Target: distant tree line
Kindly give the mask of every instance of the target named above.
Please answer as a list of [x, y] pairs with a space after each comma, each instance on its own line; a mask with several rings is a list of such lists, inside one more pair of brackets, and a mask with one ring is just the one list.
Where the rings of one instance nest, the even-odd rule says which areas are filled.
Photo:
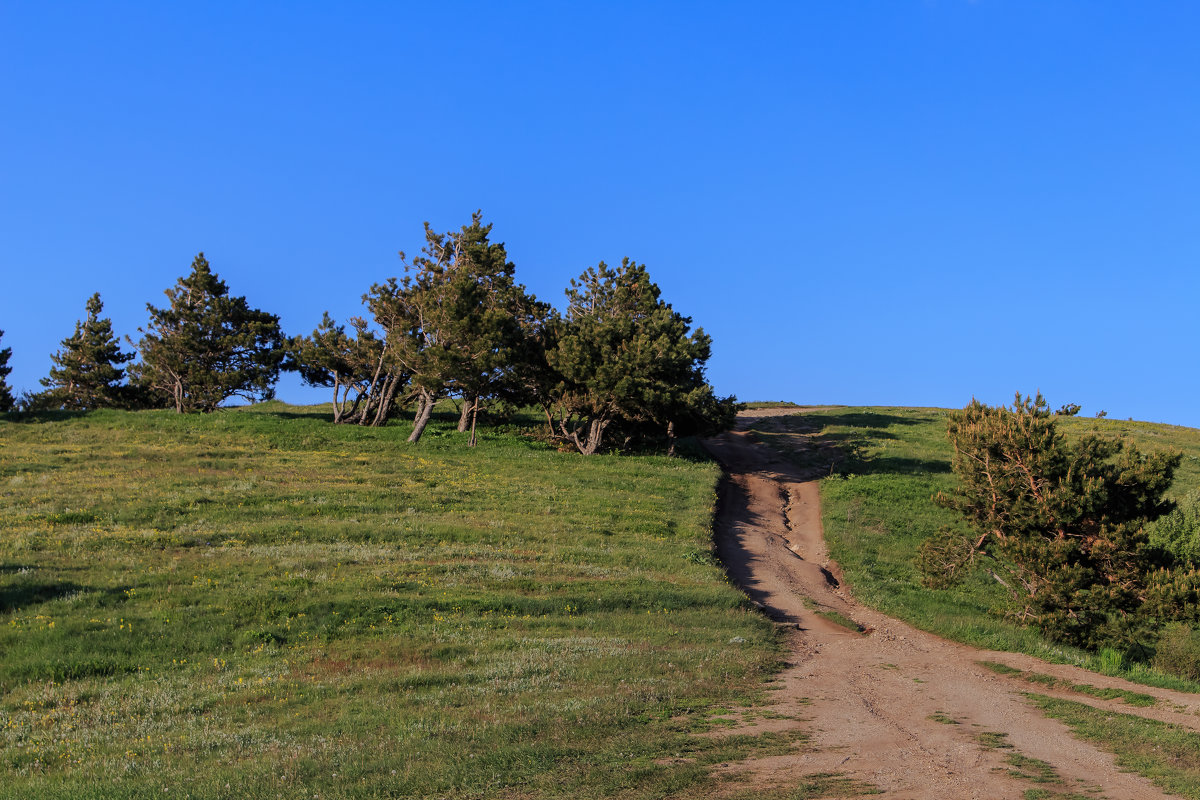
[[419, 441], [438, 402], [452, 397], [460, 404], [459, 428], [474, 446], [479, 413], [537, 406], [544, 415], [548, 436], [584, 454], [651, 441], [672, 444], [677, 436], [716, 432], [730, 427], [737, 408], [735, 397], [718, 397], [703, 376], [712, 339], [664, 301], [644, 266], [626, 259], [615, 269], [601, 262], [570, 282], [564, 313], [538, 300], [518, 283], [504, 244], [490, 240], [491, 228], [477, 211], [462, 229], [438, 234], [426, 222], [424, 246], [414, 258], [400, 253], [403, 274], [372, 286], [362, 297], [367, 313], [340, 324], [327, 314], [309, 336], [284, 337], [277, 316], [251, 307], [244, 297], [233, 296], [200, 252], [187, 275], [166, 291], [168, 303], [160, 308], [148, 303], [149, 321], [125, 353], [97, 293], [87, 301], [86, 314], [55, 355], [43, 390], [15, 400], [6, 382], [10, 349], [0, 350], [0, 409], [172, 408], [180, 413], [213, 411], [232, 399], [269, 400], [281, 370], [296, 371], [308, 385], [332, 389], [334, 423], [379, 426], [406, 410], [414, 415], [410, 442]]

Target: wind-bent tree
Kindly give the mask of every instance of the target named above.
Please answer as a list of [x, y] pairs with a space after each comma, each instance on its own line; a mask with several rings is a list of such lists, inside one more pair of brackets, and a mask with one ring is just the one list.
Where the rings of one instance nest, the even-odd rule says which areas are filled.
[[53, 364], [48, 377], [40, 381], [46, 388], [42, 401], [49, 406], [71, 410], [87, 410], [128, 405], [131, 399], [128, 387], [123, 385], [127, 373], [123, 366], [134, 358], [134, 354], [121, 352], [119, 341], [112, 331], [111, 319], [100, 317], [104, 307], [98, 292], [89, 298], [86, 304], [86, 319], [77, 322], [73, 335], [61, 341], [62, 349], [51, 357]]
[[470, 429], [469, 446], [475, 446], [477, 414], [483, 405], [494, 399], [514, 399], [518, 394], [523, 363], [534, 356], [539, 328], [549, 311], [548, 305], [540, 302], [514, 281], [515, 267], [508, 259], [505, 244], [488, 241], [492, 224], [482, 224], [478, 210], [459, 235], [461, 243], [450, 284], [451, 295], [459, 305], [461, 315], [448, 344], [459, 352], [449, 382], [449, 390], [461, 398], [463, 404], [458, 428], [460, 432]]
[[235, 395], [253, 401], [270, 399], [284, 355], [284, 343], [277, 316], [250, 307], [245, 297], [230, 296], [227, 285], [213, 273], [202, 252], [193, 261], [191, 273], [165, 292], [171, 304], [162, 309], [147, 305], [151, 318], [140, 342], [141, 363], [136, 366], [138, 380], [177, 412], [210, 412]]
[[350, 320], [355, 335], [348, 335], [344, 326], [337, 325], [326, 311], [319, 327], [308, 337], [295, 337], [290, 344], [289, 358], [284, 368], [297, 370], [309, 386], [333, 387], [334, 423], [382, 425], [391, 413], [398, 391], [402, 390], [408, 378], [400, 371], [387, 368], [388, 360], [383, 341], [370, 331], [365, 319], [356, 316]]
[[1147, 637], [1146, 627], [1155, 625], [1142, 608], [1152, 598], [1158, 611], [1170, 604], [1161, 602], [1175, 581], [1166, 571], [1162, 552], [1149, 545], [1146, 525], [1173, 509], [1165, 495], [1182, 454], [1157, 452], [1145, 455], [1124, 442], [1088, 434], [1068, 443], [1041, 394], [1031, 398], [1018, 396], [1012, 407], [990, 407], [975, 401], [949, 418], [948, 435], [954, 447], [952, 466], [960, 484], [951, 496], [938, 495], [937, 502], [960, 513], [970, 531], [945, 530], [922, 546], [921, 565], [931, 585], [948, 585], [961, 578], [969, 567], [982, 567], [1007, 588], [1011, 602], [1009, 615], [1036, 625], [1053, 639], [1087, 647], [1119, 643], [1131, 645]]
[[651, 281], [646, 267], [625, 259], [617, 270], [602, 263], [585, 271], [567, 290], [569, 305], [548, 362], [562, 378], [556, 390], [555, 423], [561, 436], [587, 455], [601, 448], [607, 430], [615, 424], [632, 430], [651, 425], [670, 437], [683, 419], [692, 425], [705, 416], [717, 427], [730, 419], [736, 403], [733, 398], [717, 399], [704, 379], [703, 368], [710, 354], [711, 340], [701, 329], [690, 331], [691, 319], [679, 314], [660, 298], [660, 288]]
[[[4, 348], [0, 350], [0, 412], [6, 412], [12, 409], [15, 401], [11, 389], [6, 380], [12, 369], [8, 364], [12, 352], [11, 348]], [[0, 341], [5, 331], [0, 330]]]
[[489, 241], [492, 224], [484, 224], [478, 210], [460, 231], [440, 234], [425, 223], [425, 243], [419, 255], [410, 261], [401, 253], [405, 276], [373, 286], [364, 299], [385, 334], [385, 349], [409, 377], [412, 396], [418, 401], [409, 442], [418, 442], [438, 400], [457, 393], [465, 403], [463, 419], [472, 418], [472, 444], [474, 440], [474, 419], [482, 399], [497, 393], [522, 342], [521, 309], [534, 302], [514, 280], [515, 265], [508, 261], [504, 244]]

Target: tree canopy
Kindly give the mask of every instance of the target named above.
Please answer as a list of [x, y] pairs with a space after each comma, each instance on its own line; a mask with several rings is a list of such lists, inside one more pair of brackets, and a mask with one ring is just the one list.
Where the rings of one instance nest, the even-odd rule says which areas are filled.
[[239, 396], [252, 401], [269, 399], [285, 352], [278, 316], [250, 307], [245, 297], [230, 296], [228, 286], [213, 273], [202, 252], [193, 260], [191, 272], [165, 292], [170, 302], [164, 309], [147, 304], [151, 319], [139, 344], [142, 361], [137, 371], [143, 385], [178, 412], [213, 411], [231, 397]]
[[419, 440], [438, 399], [456, 393], [476, 412], [480, 399], [497, 394], [522, 349], [524, 332], [520, 321], [534, 301], [514, 279], [515, 266], [508, 259], [504, 244], [490, 241], [491, 224], [484, 224], [478, 210], [461, 230], [440, 234], [425, 223], [425, 245], [411, 261], [401, 252], [406, 275], [373, 286], [364, 299], [385, 334], [385, 349], [408, 377], [417, 406], [410, 442]]
[[349, 336], [344, 325], [338, 325], [326, 311], [321, 323], [309, 337], [294, 337], [289, 346], [289, 358], [284, 367], [297, 371], [308, 385], [333, 388], [334, 422], [368, 425], [379, 425], [386, 421], [398, 389], [407, 381], [403, 373], [387, 369], [387, 355], [383, 341], [368, 329], [368, 323], [362, 317], [353, 317], [350, 322], [355, 334]]
[[547, 354], [548, 362], [562, 378], [556, 392], [555, 423], [560, 434], [586, 455], [598, 451], [610, 426], [624, 426], [631, 434], [639, 426], [654, 425], [671, 434], [681, 421], [696, 429], [729, 422], [736, 406], [734, 398], [717, 398], [704, 379], [704, 366], [711, 353], [711, 339], [700, 329], [690, 331], [691, 319], [679, 314], [661, 299], [659, 287], [651, 281], [646, 267], [625, 258], [615, 270], [603, 262], [587, 270], [567, 288], [568, 307], [553, 347]]
[[[114, 405], [172, 407], [178, 412], [212, 412], [234, 396], [253, 401], [270, 399], [280, 369], [295, 371], [307, 385], [332, 388], [333, 422], [379, 426], [407, 405], [415, 413], [409, 442], [419, 441], [439, 400], [460, 399], [459, 432], [470, 430], [470, 445], [476, 444], [476, 420], [482, 411], [503, 415], [520, 406], [542, 406], [550, 440], [588, 455], [606, 448], [666, 443], [672, 452], [676, 436], [717, 432], [731, 426], [738, 405], [733, 397], [717, 397], [703, 371], [711, 352], [711, 338], [663, 300], [645, 267], [626, 258], [616, 270], [601, 262], [569, 283], [565, 313], [536, 298], [518, 282], [505, 243], [492, 240], [492, 227], [477, 210], [462, 228], [441, 233], [424, 223], [424, 245], [412, 260], [400, 252], [403, 274], [372, 285], [362, 298], [370, 313], [341, 325], [327, 313], [310, 335], [283, 338], [277, 316], [250, 306], [245, 297], [234, 296], [200, 252], [187, 273], [165, 292], [169, 302], [161, 308], [148, 303], [149, 323], [141, 329], [135, 356], [122, 352], [98, 293], [87, 302], [87, 314], [54, 355], [45, 390], [22, 403], [82, 410]], [[9, 350], [0, 351], [0, 408], [14, 404], [4, 380]]]
[[42, 402], [47, 405], [72, 410], [87, 410], [128, 405], [131, 399], [128, 387], [124, 385], [126, 375], [123, 366], [134, 358], [134, 354], [122, 352], [109, 319], [100, 317], [103, 307], [99, 293], [95, 293], [86, 301], [86, 319], [77, 322], [73, 334], [62, 341], [62, 350], [51, 356], [52, 364], [48, 377], [40, 381], [47, 389]]
[[1088, 647], [1136, 640], [1149, 620], [1147, 598], [1163, 594], [1165, 564], [1161, 551], [1149, 544], [1146, 525], [1174, 508], [1166, 496], [1182, 454], [1161, 452], [1144, 454], [1123, 441], [1088, 433], [1069, 441], [1060, 431], [1041, 394], [1033, 398], [1018, 396], [1012, 407], [991, 407], [975, 401], [949, 418], [948, 434], [954, 449], [952, 465], [959, 485], [953, 494], [937, 496], [937, 502], [958, 512], [970, 530], [945, 530], [924, 545], [920, 559], [930, 585], [947, 585], [962, 577], [970, 566], [986, 569], [1008, 589], [1009, 615], [1034, 624], [1054, 639]]
[[[15, 401], [11, 389], [7, 383], [7, 377], [13, 369], [8, 365], [12, 352], [11, 348], [4, 348], [0, 350], [0, 412], [5, 412], [12, 409]], [[5, 331], [0, 330], [0, 341]]]

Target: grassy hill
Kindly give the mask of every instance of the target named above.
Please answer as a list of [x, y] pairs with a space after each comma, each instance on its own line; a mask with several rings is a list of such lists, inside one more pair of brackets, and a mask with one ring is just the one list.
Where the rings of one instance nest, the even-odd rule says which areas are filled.
[[[957, 522], [953, 512], [936, 506], [930, 499], [938, 492], [949, 492], [956, 482], [950, 468], [951, 448], [945, 434], [945, 409], [847, 407], [804, 412], [800, 415], [759, 420], [752, 434], [821, 477], [823, 522], [832, 557], [841, 565], [857, 599], [931, 632], [983, 648], [1024, 652], [1047, 659], [1120, 675], [1154, 685], [1200, 691], [1200, 686], [1150, 670], [1144, 664], [1126, 663], [1121, 653], [1094, 654], [1048, 642], [1034, 631], [1000, 619], [991, 610], [999, 603], [1001, 586], [979, 574], [953, 590], [931, 590], [923, 586], [914, 559], [920, 543], [939, 528]], [[1200, 430], [1141, 422], [1063, 417], [1057, 420], [1067, 437], [1095, 430], [1104, 435], [1123, 436], [1143, 450], [1170, 449], [1183, 451], [1184, 457], [1171, 492], [1177, 498], [1200, 488]]]
[[564, 455], [514, 432], [491, 431], [474, 451], [446, 420], [436, 421], [419, 446], [406, 445], [407, 424], [375, 429], [331, 425], [322, 409], [268, 405], [204, 416], [111, 412], [0, 422], [0, 797], [688, 797], [708, 794], [707, 765], [780, 744], [769, 738], [695, 737], [724, 706], [750, 705], [779, 658], [775, 630], [730, 586], [708, 553], [716, 467], [679, 459]]

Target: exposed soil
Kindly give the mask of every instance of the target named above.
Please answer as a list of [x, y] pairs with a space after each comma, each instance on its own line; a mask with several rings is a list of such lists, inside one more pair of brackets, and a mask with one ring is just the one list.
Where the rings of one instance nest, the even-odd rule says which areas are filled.
[[[1153, 688], [1021, 655], [981, 651], [923, 632], [857, 603], [827, 553], [822, 530], [818, 489], [813, 477], [748, 438], [745, 432], [753, 417], [781, 416], [801, 409], [757, 409], [740, 415], [738, 429], [705, 443], [728, 473], [722, 484], [717, 524], [718, 551], [732, 579], [773, 619], [786, 627], [790, 661], [772, 688], [778, 690], [768, 719], [735, 720], [739, 732], [802, 730], [809, 737], [790, 754], [749, 760], [724, 766], [740, 787], [795, 787], [812, 775], [836, 773], [875, 787], [883, 798], [1011, 798], [1017, 800], [1033, 789], [1127, 800], [1169, 797], [1144, 778], [1117, 769], [1113, 756], [1072, 737], [1066, 726], [1045, 716], [1022, 696], [1023, 691], [1063, 697], [1098, 708], [1176, 723], [1200, 730], [1200, 697]], [[1032, 684], [1017, 677], [999, 675], [977, 664], [992, 661], [1085, 684], [1123, 689], [1160, 698], [1155, 706], [1143, 708]], [[1061, 785], [1035, 783], [1012, 775], [1012, 753], [1049, 763], [1063, 780]], [[836, 615], [857, 623], [865, 632], [852, 631], [828, 618]]]

